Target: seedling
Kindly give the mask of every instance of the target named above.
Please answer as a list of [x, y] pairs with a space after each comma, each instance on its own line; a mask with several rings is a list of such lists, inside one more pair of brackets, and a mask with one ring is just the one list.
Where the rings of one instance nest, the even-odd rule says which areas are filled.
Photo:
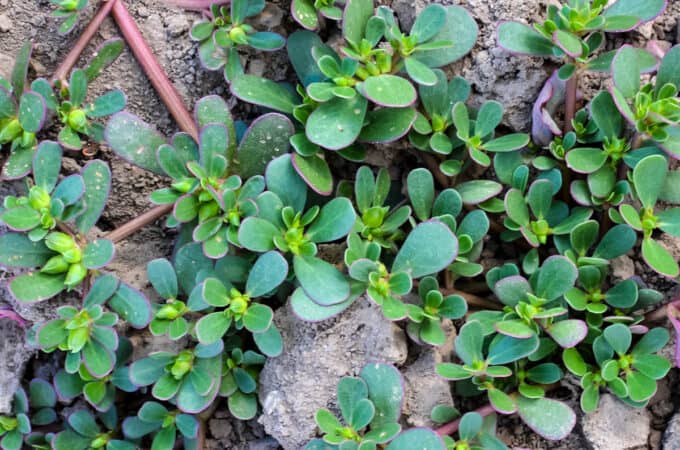
[[49, 1], [58, 8], [50, 14], [56, 18], [62, 19], [59, 29], [59, 34], [69, 34], [77, 24], [80, 14], [88, 5], [88, 0], [51, 0]]
[[117, 415], [115, 410], [112, 410], [112, 414], [98, 416], [100, 420], [104, 425], [104, 427], [100, 426], [95, 417], [85, 409], [81, 409], [74, 412], [68, 416], [67, 421], [68, 426], [65, 430], [58, 433], [53, 437], [51, 444], [55, 450], [85, 450], [93, 448], [103, 448], [107, 450], [133, 450], [136, 448], [135, 444], [126, 440], [116, 438]]
[[242, 420], [249, 420], [256, 416], [258, 403], [256, 393], [258, 386], [259, 371], [265, 360], [265, 356], [250, 350], [245, 351], [231, 343], [233, 349], [224, 352], [223, 363], [223, 374], [219, 393], [220, 397], [227, 397], [229, 411], [236, 417]]
[[265, 2], [261, 0], [237, 0], [232, 2], [230, 8], [214, 3], [210, 8], [212, 17], [211, 21], [200, 21], [194, 24], [190, 33], [192, 40], [199, 42], [199, 54], [202, 64], [209, 70], [218, 70], [224, 67], [224, 75], [227, 82], [231, 82], [235, 77], [244, 73], [238, 50], [242, 47], [249, 47], [262, 51], [275, 51], [285, 46], [285, 39], [277, 33], [257, 31], [251, 25], [243, 22], [247, 19], [259, 15], [265, 7]]

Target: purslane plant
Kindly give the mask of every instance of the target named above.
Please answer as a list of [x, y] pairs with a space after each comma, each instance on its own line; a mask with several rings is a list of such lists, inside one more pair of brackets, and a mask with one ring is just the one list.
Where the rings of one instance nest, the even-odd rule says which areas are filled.
[[210, 70], [219, 70], [223, 68], [225, 80], [230, 83], [237, 75], [243, 74], [243, 68], [240, 60], [239, 49], [243, 47], [250, 47], [256, 50], [265, 51], [273, 51], [281, 49], [285, 44], [285, 39], [280, 35], [274, 32], [256, 31], [253, 26], [244, 22], [249, 18], [259, 15], [264, 10], [265, 0], [234, 0], [229, 7], [212, 4], [210, 10], [212, 17], [206, 21], [199, 21], [192, 26], [190, 34], [192, 40], [199, 42], [199, 56], [204, 67]]
[[66, 34], [73, 30], [73, 29], [77, 24], [80, 13], [88, 6], [88, 0], [51, 0], [49, 1], [58, 8], [50, 14], [54, 17], [62, 20], [59, 26], [59, 34]]

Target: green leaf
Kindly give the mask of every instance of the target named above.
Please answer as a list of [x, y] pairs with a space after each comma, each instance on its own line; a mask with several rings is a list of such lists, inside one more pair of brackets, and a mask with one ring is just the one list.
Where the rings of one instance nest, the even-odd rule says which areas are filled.
[[47, 111], [45, 101], [41, 95], [32, 91], [28, 91], [21, 96], [19, 106], [18, 119], [24, 131], [33, 133], [37, 133], [43, 127]]
[[[487, 359], [488, 364], [497, 365], [507, 364], [528, 356], [534, 353], [539, 348], [539, 338], [532, 332], [532, 336], [527, 339], [519, 339], [509, 336], [498, 336], [493, 339], [489, 347]], [[497, 322], [497, 324], [504, 323], [505, 322]]]
[[245, 394], [237, 390], [233, 395], [229, 397], [228, 402], [229, 411], [238, 419], [243, 420], [249, 420], [256, 416], [257, 410], [257, 397], [253, 394]]
[[129, 323], [134, 328], [138, 329], [145, 328], [150, 322], [152, 314], [149, 302], [143, 294], [125, 283], [121, 283], [118, 289], [108, 302], [108, 306], [120, 315], [121, 318]]
[[554, 46], [551, 40], [548, 39], [529, 26], [521, 23], [511, 22], [501, 22], [498, 27], [498, 41], [500, 46], [511, 52], [518, 53], [541, 56], [552, 56]]
[[239, 75], [232, 80], [230, 89], [233, 95], [246, 102], [262, 106], [287, 114], [292, 114], [294, 108], [299, 102], [297, 95], [293, 92], [279, 84], [270, 80], [252, 75]]
[[483, 202], [499, 194], [502, 190], [502, 185], [496, 181], [488, 180], [473, 180], [458, 184], [456, 188], [462, 199], [464, 204], [469, 205], [475, 205]]
[[644, 375], [653, 379], [658, 380], [666, 376], [671, 368], [670, 362], [664, 357], [659, 355], [641, 354], [634, 355], [633, 363], [633, 367]]
[[84, 70], [87, 77], [87, 81], [90, 82], [97, 78], [104, 69], [112, 64], [124, 50], [125, 46], [123, 39], [115, 38], [104, 42], [96, 51], [95, 55]]
[[623, 309], [632, 307], [637, 302], [638, 296], [638, 287], [634, 280], [628, 279], [618, 283], [607, 291], [605, 295], [605, 301], [612, 306]]
[[82, 353], [83, 361], [88, 371], [94, 376], [98, 378], [101, 378], [109, 374], [113, 369], [115, 361], [115, 356], [113, 352], [98, 341], [94, 339], [90, 339], [83, 348]]
[[407, 107], [414, 103], [417, 98], [417, 94], [415, 89], [409, 81], [401, 77], [394, 75], [384, 74], [370, 77], [361, 83], [357, 84], [356, 89], [365, 97], [380, 106], [394, 108]]
[[[270, 162], [265, 173], [265, 179], [268, 190], [276, 194], [283, 203], [283, 206], [291, 206], [295, 211], [299, 211], [303, 210], [306, 200], [306, 195], [307, 191], [305, 183], [295, 170], [292, 164], [290, 155], [285, 154], [275, 159]], [[260, 206], [260, 213], [261, 217], [265, 213]], [[275, 211], [277, 217], [280, 217], [280, 213]], [[268, 215], [265, 217], [272, 217]]]
[[626, 383], [628, 387], [630, 399], [637, 402], [642, 402], [648, 400], [656, 393], [657, 385], [655, 380], [637, 371], [632, 371], [626, 375]]
[[516, 133], [514, 134], [510, 134], [494, 139], [483, 144], [483, 149], [493, 152], [508, 152], [520, 149], [526, 146], [529, 142], [530, 138], [528, 134], [522, 133]]
[[[210, 95], [202, 98], [197, 101], [195, 106], [194, 113], [198, 127], [202, 128], [211, 123], [217, 123], [222, 124], [228, 128], [233, 127], [233, 122], [230, 110], [224, 99], [217, 95]], [[178, 136], [184, 136], [186, 140], [185, 146], [195, 146], [194, 140], [189, 135], [175, 135], [175, 141]], [[196, 156], [184, 159], [188, 160], [197, 160]], [[175, 148], [179, 147], [177, 142], [172, 142]]]
[[53, 190], [57, 183], [61, 166], [62, 149], [56, 142], [50, 141], [42, 141], [36, 149], [33, 161], [33, 177], [36, 185], [41, 187], [50, 193]]
[[333, 179], [328, 162], [317, 154], [307, 156], [303, 156], [297, 153], [293, 153], [291, 157], [291, 161], [298, 174], [312, 190], [323, 196], [327, 196], [331, 194], [333, 189]]
[[467, 365], [472, 365], [476, 361], [483, 361], [483, 357], [482, 350], [484, 342], [484, 337], [482, 325], [478, 321], [472, 320], [474, 321], [468, 321], [460, 330], [455, 340], [455, 351], [458, 357]]
[[[565, 159], [569, 168], [580, 173], [593, 173], [604, 165], [608, 158], [607, 154], [602, 150], [594, 148], [587, 148], [575, 148], [567, 152]], [[617, 110], [616, 114], [620, 117]]]
[[568, 55], [575, 58], [581, 56], [583, 50], [582, 48], [581, 39], [577, 36], [567, 31], [559, 29], [553, 33], [553, 42], [564, 51]]
[[458, 251], [458, 243], [455, 236], [446, 225], [437, 220], [431, 220], [420, 224], [410, 232], [396, 256], [392, 266], [392, 272], [408, 271], [414, 279], [439, 272], [448, 266], [456, 258]]
[[413, 57], [408, 57], [404, 59], [404, 65], [408, 75], [414, 81], [420, 85], [434, 85], [437, 81], [437, 76], [428, 66]]
[[11, 94], [6, 90], [0, 87], [0, 118], [6, 119], [7, 118], [13, 118], [16, 114], [16, 106], [13, 99]]
[[648, 21], [654, 18], [663, 11], [666, 5], [665, 0], [649, 0], [644, 2], [640, 2], [633, 0], [617, 0], [601, 14], [606, 17], [627, 16], [635, 16], [642, 22]]
[[300, 288], [295, 290], [290, 298], [291, 307], [294, 313], [303, 320], [313, 322], [322, 321], [335, 316], [348, 308], [358, 297], [360, 293], [353, 292], [345, 301], [328, 306], [322, 306], [316, 303], [305, 294], [304, 290]]
[[126, 112], [121, 112], [112, 116], [107, 123], [105, 134], [108, 145], [112, 148], [114, 152], [124, 159], [147, 170], [160, 174], [164, 173], [156, 160], [156, 149], [161, 145], [165, 143], [165, 138], [149, 125], [137, 117]]
[[392, 365], [381, 363], [370, 363], [363, 367], [359, 375], [365, 381], [368, 388], [368, 396], [375, 406], [375, 414], [371, 422], [371, 428], [374, 429], [383, 427], [389, 424], [397, 422], [401, 414], [401, 406], [404, 398], [403, 385], [403, 379], [399, 371]]
[[244, 326], [252, 333], [264, 332], [271, 326], [273, 318], [273, 312], [271, 308], [265, 305], [255, 303], [250, 305], [243, 317]]
[[619, 323], [620, 324], [614, 324], [609, 326], [604, 330], [603, 335], [608, 344], [612, 347], [617, 354], [622, 355], [626, 354], [630, 347], [632, 339], [632, 334], [627, 326]]
[[623, 120], [610, 93], [606, 91], [602, 91], [593, 98], [590, 104], [590, 110], [591, 116], [600, 131], [602, 132], [603, 136], [611, 138], [615, 137], [619, 137], [623, 127]]
[[108, 164], [100, 160], [95, 160], [86, 164], [81, 173], [85, 186], [85, 191], [82, 198], [86, 207], [85, 211], [76, 218], [76, 224], [80, 233], [86, 233], [95, 225], [102, 213], [107, 201], [111, 185], [111, 171]]
[[253, 339], [259, 350], [265, 355], [269, 357], [275, 357], [280, 356], [283, 350], [283, 340], [280, 331], [272, 324], [266, 331], [259, 333], [253, 333]]
[[[359, 401], [367, 399], [368, 393], [368, 389], [366, 384], [361, 378], [351, 377], [342, 377], [337, 385], [337, 401], [343, 418], [347, 420], [351, 418], [353, 414], [353, 412]], [[360, 429], [359, 427], [355, 427], [356, 429]]]
[[284, 47], [286, 42], [284, 38], [277, 33], [271, 32], [256, 32], [246, 36], [249, 45], [256, 49], [264, 51], [272, 51], [280, 49]]
[[[413, 56], [426, 65], [431, 68], [445, 66], [465, 56], [472, 48], [477, 40], [478, 32], [477, 24], [470, 14], [465, 8], [456, 5], [454, 6], [446, 6], [446, 22], [434, 36], [425, 43], [420, 43]], [[427, 44], [443, 43], [441, 42], [452, 43], [454, 45], [447, 45], [442, 48], [437, 46], [436, 49], [426, 50]]]
[[397, 140], [405, 135], [410, 129], [416, 119], [416, 109], [409, 107], [407, 108], [383, 108], [372, 111], [368, 111], [366, 115], [366, 123], [361, 130], [358, 140], [362, 142], [375, 143], [388, 143]]
[[642, 256], [646, 263], [655, 271], [661, 274], [675, 279], [680, 273], [680, 268], [677, 262], [667, 249], [659, 243], [651, 238], [647, 238], [642, 240]]
[[658, 213], [657, 218], [658, 218], [657, 227], [666, 233], [676, 237], [680, 237], [680, 208], [673, 208], [667, 209]]
[[549, 301], [554, 300], [561, 296], [573, 287], [578, 275], [578, 272], [575, 266], [568, 258], [561, 256], [551, 256], [543, 264], [540, 270], [536, 281], [535, 288], [536, 295]]
[[330, 306], [341, 302], [347, 299], [350, 294], [350, 286], [348, 281], [344, 275], [333, 265], [316, 257], [310, 256], [295, 255], [293, 259], [294, 271], [299, 283], [309, 297], [317, 303], [323, 306]]
[[147, 275], [149, 280], [158, 294], [164, 299], [172, 299], [177, 297], [178, 291], [177, 277], [171, 263], [166, 259], [161, 258], [150, 261], [147, 265]]
[[562, 353], [562, 360], [566, 368], [572, 373], [578, 376], [582, 376], [586, 374], [588, 367], [584, 360], [582, 356], [576, 348], [565, 348]]
[[200, 343], [209, 344], [219, 341], [226, 333], [231, 325], [232, 320], [230, 315], [226, 315], [222, 312], [215, 312], [203, 316], [196, 324], [196, 334]]
[[96, 118], [108, 116], [120, 111], [125, 107], [126, 101], [126, 95], [121, 91], [117, 89], [109, 92], [97, 98], [93, 103], [89, 104], [86, 110], [88, 117]]
[[29, 402], [32, 408], [51, 408], [56, 405], [57, 399], [55, 391], [50, 383], [40, 378], [31, 379], [29, 386]]
[[582, 341], [588, 333], [588, 328], [585, 322], [575, 319], [568, 319], [566, 320], [558, 321], [549, 326], [546, 331], [557, 344], [564, 348], [572, 348]]
[[351, 231], [356, 219], [356, 214], [351, 202], [348, 198], [338, 197], [325, 204], [321, 209], [319, 215], [308, 229], [306, 234], [309, 239], [316, 243], [322, 243], [335, 241], [345, 236]]
[[633, 171], [633, 180], [638, 197], [645, 208], [653, 208], [655, 205], [662, 188], [668, 168], [668, 163], [664, 157], [659, 155], [652, 155], [642, 159], [635, 167]]
[[441, 438], [432, 430], [424, 428], [412, 428], [401, 433], [387, 446], [386, 450], [411, 450], [415, 449], [424, 450], [444, 450], [447, 448]]
[[612, 74], [615, 86], [625, 98], [632, 98], [640, 89], [640, 71], [638, 55], [636, 49], [628, 45], [624, 45], [616, 54], [612, 62]]
[[286, 278], [288, 274], [288, 263], [279, 252], [270, 251], [261, 255], [250, 270], [246, 286], [246, 293], [252, 297], [261, 297], [271, 292], [279, 286]]
[[91, 269], [98, 269], [108, 264], [113, 258], [115, 252], [115, 248], [113, 242], [107, 239], [98, 239], [88, 243], [83, 252], [83, 259], [82, 261], [86, 268]]
[[344, 38], [350, 42], [358, 45], [363, 37], [368, 22], [374, 12], [374, 7], [373, 0], [348, 0], [345, 6], [342, 23], [342, 34]]
[[10, 291], [15, 298], [19, 301], [29, 303], [45, 300], [55, 296], [65, 289], [64, 282], [64, 275], [50, 275], [37, 272], [32, 272], [15, 277], [10, 281], [9, 286]]
[[535, 432], [546, 439], [553, 440], [559, 440], [564, 438], [571, 433], [576, 421], [576, 416], [572, 409], [564, 403], [549, 398], [529, 399], [519, 396], [517, 399], [517, 406], [518, 412], [523, 421]]
[[0, 215], [0, 220], [12, 230], [17, 231], [29, 231], [41, 224], [41, 213], [30, 206], [26, 205], [27, 206], [17, 206], [3, 211]]
[[266, 220], [256, 217], [250, 217], [243, 221], [239, 229], [238, 237], [239, 241], [243, 247], [249, 250], [257, 252], [265, 252], [274, 249], [273, 237], [283, 233], [277, 227]]
[[491, 135], [502, 120], [503, 112], [503, 108], [501, 104], [495, 101], [488, 101], [483, 103], [477, 114], [477, 117], [475, 123], [475, 136], [484, 137]]
[[502, 414], [509, 414], [514, 413], [517, 409], [515, 402], [510, 396], [501, 390], [497, 388], [492, 388], [487, 391], [489, 401], [494, 410]]
[[280, 114], [270, 113], [259, 117], [251, 124], [241, 140], [238, 149], [239, 175], [245, 179], [255, 175], [263, 174], [268, 163], [276, 157], [288, 151], [290, 145], [289, 140], [294, 132], [293, 124], [288, 118]]
[[552, 202], [553, 192], [553, 185], [551, 181], [544, 179], [539, 179], [532, 183], [527, 194], [527, 202], [529, 205], [534, 216], [539, 219], [544, 219], [548, 216]]
[[366, 99], [360, 95], [351, 99], [335, 98], [318, 106], [309, 117], [305, 129], [307, 137], [311, 142], [331, 150], [339, 150], [347, 147], [355, 141], [360, 134], [366, 113], [367, 105]]
[[319, 25], [318, 15], [313, 3], [309, 0], [293, 0], [291, 3], [291, 13], [293, 17], [300, 25], [309, 30], [314, 30], [318, 29]]
[[431, 172], [424, 168], [419, 168], [411, 171], [408, 175], [407, 180], [408, 195], [415, 214], [419, 220], [423, 221], [430, 218], [430, 213], [434, 199], [434, 181]]
[[644, 354], [651, 354], [659, 351], [669, 342], [669, 332], [664, 328], [658, 327], [650, 330], [640, 339], [634, 347], [632, 353], [634, 356]]

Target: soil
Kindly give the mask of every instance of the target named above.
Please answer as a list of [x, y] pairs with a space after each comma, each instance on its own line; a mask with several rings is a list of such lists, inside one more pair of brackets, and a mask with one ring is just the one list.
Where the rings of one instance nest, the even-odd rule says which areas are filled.
[[[449, 72], [462, 75], [471, 81], [473, 88], [473, 104], [489, 99], [501, 99], [509, 113], [507, 125], [517, 130], [528, 129], [531, 101], [554, 68], [552, 64], [533, 59], [508, 56], [494, 48], [493, 26], [500, 19], [534, 19], [545, 10], [545, 0], [473, 0], [445, 1], [441, 3], [463, 4], [475, 15], [481, 28], [478, 43], [472, 54], [453, 66]], [[183, 11], [168, 6], [161, 0], [127, 0], [127, 5], [157, 57], [189, 107], [206, 94], [223, 95], [231, 105], [235, 105], [221, 74], [203, 70], [198, 61], [196, 45], [187, 37], [191, 24], [201, 17], [199, 13]], [[67, 36], [57, 34], [57, 22], [48, 17], [53, 7], [47, 0], [0, 0], [0, 73], [5, 73], [12, 64], [13, 56], [25, 41], [33, 39], [35, 43], [33, 71], [38, 76], [48, 77], [59, 64], [95, 11], [91, 5], [75, 30]], [[113, 173], [113, 191], [99, 226], [102, 231], [109, 231], [151, 208], [147, 195], [155, 189], [166, 185], [166, 180], [135, 167], [114, 156], [104, 145], [89, 149], [93, 157], [77, 152], [69, 153], [65, 161], [66, 172], [75, 172], [90, 159], [99, 158], [109, 162]], [[179, 130], [127, 48], [112, 68], [106, 71], [92, 86], [92, 96], [117, 87], [126, 92], [128, 100], [127, 110], [153, 124], [168, 137]], [[153, 258], [167, 256], [171, 253], [174, 234], [157, 223], [130, 237], [118, 249], [117, 257], [110, 268], [123, 280], [142, 290], [148, 289], [145, 273], [146, 263]], [[256, 420], [244, 422], [231, 418], [223, 405], [208, 423], [208, 449], [279, 449]], [[532, 433], [516, 418], [503, 418], [500, 422], [500, 435], [511, 447], [538, 449], [584, 449], [590, 447], [578, 426], [570, 437], [560, 442], [547, 442]], [[674, 371], [660, 386], [658, 393], [647, 408], [652, 417], [649, 448], [660, 448], [661, 432], [679, 404], [679, 375]], [[607, 43], [610, 49], [619, 46], [625, 41], [638, 43], [657, 38], [675, 45], [677, 38], [677, 18], [680, 14], [680, 0], [671, 0], [665, 15], [635, 32], [623, 34]], [[370, 152], [369, 163], [389, 166], [393, 179], [399, 179], [416, 161], [403, 147], [383, 147]], [[276, 80], [291, 79], [284, 51], [271, 54], [261, 54], [247, 63], [246, 71]], [[263, 25], [285, 35], [296, 28], [289, 17], [287, 0], [272, 1], [260, 20]], [[636, 255], [631, 254], [637, 274], [650, 286], [668, 293], [669, 298], [677, 292], [677, 286], [649, 271]], [[119, 34], [112, 19], [107, 19], [79, 62], [80, 67], [89, 60], [98, 44]], [[422, 0], [387, 0], [379, 3], [392, 5], [406, 22], [412, 21], [416, 11], [429, 2]], [[40, 309], [24, 308], [18, 312], [30, 320], [40, 320], [52, 316], [55, 306], [69, 299], [60, 299], [41, 305]], [[581, 90], [586, 94], [601, 88], [602, 76], [588, 76], [582, 81]], [[557, 396], [569, 402], [578, 411], [577, 396], [567, 387], [558, 390]], [[240, 103], [233, 111], [238, 118], [247, 118], [252, 109]], [[42, 364], [31, 365], [31, 372], [50, 371], [49, 358], [42, 358]], [[353, 167], [346, 163], [338, 163], [339, 172], [350, 171]], [[0, 289], [0, 303], [8, 300], [6, 291]], [[0, 273], [0, 282], [8, 274]]]

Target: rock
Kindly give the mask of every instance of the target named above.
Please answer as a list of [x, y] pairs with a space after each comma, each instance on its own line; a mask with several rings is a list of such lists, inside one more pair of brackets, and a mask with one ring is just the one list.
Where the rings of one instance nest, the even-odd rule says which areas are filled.
[[436, 349], [430, 348], [425, 348], [417, 360], [404, 371], [405, 385], [405, 401], [403, 412], [406, 416], [407, 423], [415, 427], [430, 427], [435, 425], [430, 418], [432, 409], [438, 405], [454, 406], [450, 383], [435, 373], [436, 364], [442, 362], [442, 358]]
[[11, 31], [13, 26], [11, 19], [5, 14], [0, 14], [0, 32], [6, 33]]
[[629, 450], [646, 449], [650, 432], [650, 418], [646, 409], [638, 409], [626, 405], [610, 394], [603, 394], [596, 412], [584, 416], [582, 420], [582, 427], [584, 436], [593, 450]]
[[11, 76], [12, 69], [15, 63], [15, 59], [13, 56], [0, 52], [0, 76], [8, 80]]
[[663, 437], [662, 450], [680, 450], [680, 411], [671, 418], [665, 431]]
[[633, 261], [629, 256], [623, 255], [612, 260], [610, 264], [612, 271], [613, 276], [621, 280], [629, 279], [635, 275], [635, 266]]
[[167, 30], [171, 37], [178, 37], [184, 33], [189, 30], [189, 23], [186, 16], [182, 14], [173, 14], [166, 18], [166, 24]]
[[26, 364], [30, 360], [34, 353], [32, 349], [26, 344], [25, 337], [25, 330], [14, 321], [4, 319], [0, 321], [0, 361], [3, 361], [0, 365], [0, 414], [8, 414], [11, 412], [13, 395], [20, 385]]
[[333, 407], [337, 383], [342, 376], [356, 375], [365, 364], [371, 361], [400, 364], [405, 361], [407, 354], [406, 340], [402, 330], [382, 316], [381, 309], [365, 298], [359, 298], [349, 309], [336, 318], [317, 323], [304, 322], [296, 317], [288, 306], [277, 310], [274, 319], [283, 336], [284, 350], [282, 356], [268, 359], [260, 375], [260, 400], [263, 406], [263, 412], [259, 420], [264, 426], [267, 433], [277, 439], [285, 450], [298, 450], [315, 435], [316, 427], [313, 416], [320, 407]]

